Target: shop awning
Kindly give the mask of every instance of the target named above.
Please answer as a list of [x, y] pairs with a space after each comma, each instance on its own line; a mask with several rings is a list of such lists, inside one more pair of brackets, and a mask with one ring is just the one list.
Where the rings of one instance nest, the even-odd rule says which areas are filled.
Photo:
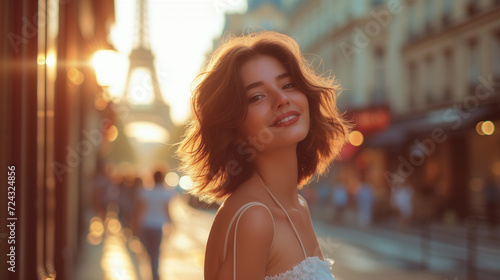
[[365, 147], [389, 147], [397, 145], [403, 143], [405, 139], [406, 129], [405, 124], [401, 123], [395, 123], [384, 130], [380, 132], [370, 136], [365, 140]]
[[437, 128], [443, 129], [449, 135], [460, 135], [465, 133], [466, 129], [476, 125], [477, 122], [497, 117], [499, 113], [498, 104], [489, 104], [467, 110], [459, 110], [453, 107], [437, 110], [410, 118], [398, 120], [394, 122], [386, 129], [378, 133], [372, 135], [367, 138], [363, 146], [368, 147], [385, 147], [385, 148], [403, 145], [405, 141], [410, 141], [417, 138], [431, 135], [432, 131]]

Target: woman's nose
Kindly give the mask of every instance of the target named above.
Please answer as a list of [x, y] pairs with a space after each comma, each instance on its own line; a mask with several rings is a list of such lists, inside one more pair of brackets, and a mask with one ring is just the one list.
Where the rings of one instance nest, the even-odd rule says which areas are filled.
[[275, 105], [274, 107], [278, 109], [288, 105], [290, 103], [288, 95], [286, 94], [281, 90], [276, 89], [274, 92], [275, 98]]

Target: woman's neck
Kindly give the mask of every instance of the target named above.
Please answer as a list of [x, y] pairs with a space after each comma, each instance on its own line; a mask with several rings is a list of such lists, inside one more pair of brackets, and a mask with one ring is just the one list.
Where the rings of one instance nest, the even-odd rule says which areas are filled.
[[298, 208], [299, 206], [297, 184], [298, 186], [298, 163], [297, 159], [296, 146], [293, 147], [279, 150], [268, 153], [259, 154], [255, 159], [255, 165], [258, 175], [261, 176], [263, 182], [285, 209]]

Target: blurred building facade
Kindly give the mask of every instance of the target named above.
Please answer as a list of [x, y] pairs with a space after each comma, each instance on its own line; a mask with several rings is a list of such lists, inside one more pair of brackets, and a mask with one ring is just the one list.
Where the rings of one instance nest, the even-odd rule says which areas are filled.
[[391, 190], [403, 184], [412, 185], [416, 191], [430, 193], [436, 201], [435, 217], [463, 217], [469, 214], [483, 212], [482, 191], [487, 176], [500, 177], [500, 92], [500, 1], [494, 0], [400, 0], [328, 0], [258, 1], [248, 0], [249, 14], [226, 16], [226, 31], [240, 35], [246, 27], [246, 21], [257, 26], [255, 14], [266, 6], [265, 22], [275, 20], [281, 23], [283, 16], [287, 19], [286, 28], [264, 28], [287, 33], [296, 39], [307, 57], [321, 73], [332, 70], [336, 78], [341, 82], [343, 89], [337, 105], [351, 117], [365, 139], [360, 146], [347, 145], [342, 154], [343, 159], [334, 169], [343, 174], [352, 192], [356, 192], [361, 173], [367, 174], [375, 188], [379, 202], [388, 202]]
[[[15, 243], [8, 246], [15, 246], [15, 273], [6, 269], [12, 265], [4, 261], [0, 265], [0, 279], [74, 279], [74, 267], [81, 252], [81, 244], [87, 226], [85, 206], [91, 205], [93, 178], [101, 147], [106, 141], [106, 136], [113, 122], [113, 113], [107, 105], [91, 64], [92, 57], [96, 51], [113, 48], [108, 42], [109, 30], [114, 21], [114, 0], [52, 1], [46, 0], [34, 1], [0, 1], [2, 44], [0, 48], [1, 73], [0, 77], [1, 105], [0, 144], [1, 180], [7, 184], [7, 166], [15, 169], [15, 184], [15, 188], [9, 196], [1, 195], [0, 204], [7, 208], [7, 200], [15, 202], [13, 215], [4, 211], [0, 212], [3, 221], [15, 216]], [[8, 252], [3, 238], [7, 227], [2, 228], [1, 252]]]
[[288, 21], [283, 10], [284, 6], [282, 5], [280, 0], [272, 1], [254, 0], [248, 2], [248, 11], [244, 14], [234, 14], [226, 15], [224, 31], [235, 35], [239, 35], [244, 32], [244, 27], [247, 31], [270, 30], [274, 30], [280, 32], [286, 32]]

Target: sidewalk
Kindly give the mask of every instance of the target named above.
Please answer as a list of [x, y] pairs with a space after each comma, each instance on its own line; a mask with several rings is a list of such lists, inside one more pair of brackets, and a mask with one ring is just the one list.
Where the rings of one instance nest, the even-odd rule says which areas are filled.
[[[131, 235], [130, 230], [124, 229], [116, 218], [111, 217], [105, 222], [96, 223], [97, 228], [102, 227], [102, 232], [92, 235], [92, 225], [87, 238], [82, 243], [81, 256], [75, 270], [74, 280], [151, 280], [150, 261], [140, 241], [135, 237]], [[204, 249], [215, 213], [196, 210], [178, 199], [171, 202], [172, 214], [175, 226], [170, 236], [164, 236], [161, 246], [159, 272], [161, 279], [177, 280], [194, 280], [203, 279]]]
[[97, 280], [149, 280], [151, 275], [148, 269], [149, 263], [147, 256], [142, 250], [141, 245], [137, 238], [131, 236], [130, 231], [126, 229], [122, 229], [119, 221], [114, 217], [111, 216], [106, 218], [105, 222], [95, 217], [90, 220], [90, 229], [86, 239], [82, 243], [82, 250], [80, 260], [75, 269], [75, 280], [86, 280], [90, 279]]
[[215, 216], [215, 211], [211, 210], [198, 210], [189, 206], [182, 199], [178, 199], [171, 202], [171, 214], [174, 224], [174, 229], [171, 236], [166, 243], [162, 245], [162, 254], [160, 262], [160, 275], [162, 279], [175, 280], [200, 280], [204, 279], [203, 272], [205, 247], [213, 220]]

